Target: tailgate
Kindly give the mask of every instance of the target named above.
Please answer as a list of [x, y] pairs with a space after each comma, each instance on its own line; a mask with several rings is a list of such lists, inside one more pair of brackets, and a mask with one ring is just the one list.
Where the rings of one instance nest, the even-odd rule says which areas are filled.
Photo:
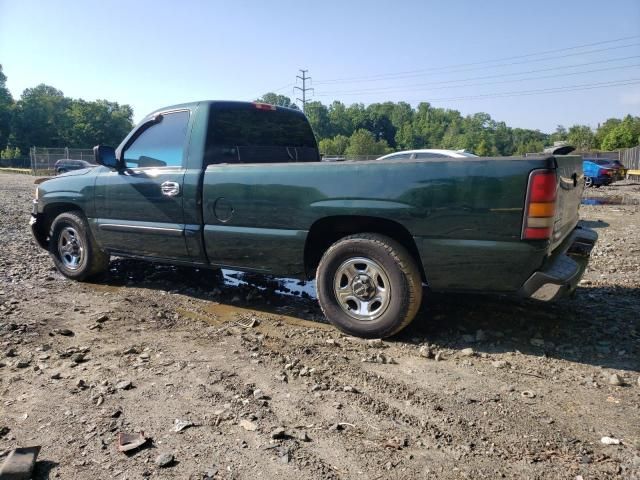
[[576, 226], [579, 218], [579, 208], [584, 187], [583, 168], [582, 156], [568, 155], [566, 156], [555, 156], [556, 168], [558, 185], [557, 192], [557, 204], [550, 249], [554, 250]]

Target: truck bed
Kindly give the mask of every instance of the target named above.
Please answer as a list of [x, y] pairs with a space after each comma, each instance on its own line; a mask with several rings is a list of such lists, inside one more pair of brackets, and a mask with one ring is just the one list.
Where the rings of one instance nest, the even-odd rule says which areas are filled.
[[[539, 156], [455, 159], [430, 159], [398, 162], [386, 161], [211, 165], [204, 172], [202, 208], [205, 250], [222, 265], [240, 269], [252, 268], [275, 274], [305, 275], [303, 262], [306, 237], [317, 221], [331, 217], [356, 216], [384, 218], [411, 233], [419, 251], [427, 282], [433, 289], [472, 289], [498, 291], [516, 291], [532, 271], [539, 267], [553, 246], [546, 242], [524, 242], [520, 240], [524, 207], [529, 173], [536, 169], [559, 169], [560, 178], [571, 177], [576, 157]], [[577, 219], [577, 205], [579, 199], [573, 187], [561, 193], [554, 244], [560, 243]], [[477, 267], [470, 272], [469, 265]]]

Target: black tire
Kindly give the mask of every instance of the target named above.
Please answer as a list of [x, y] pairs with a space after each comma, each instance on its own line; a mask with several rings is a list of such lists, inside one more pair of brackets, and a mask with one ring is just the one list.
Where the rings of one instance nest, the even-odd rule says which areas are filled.
[[[333, 244], [324, 254], [317, 269], [316, 284], [319, 303], [323, 312], [328, 320], [339, 329], [349, 334], [369, 338], [384, 338], [394, 335], [406, 327], [414, 318], [420, 306], [422, 295], [422, 281], [420, 271], [413, 257], [403, 246], [389, 237], [372, 233], [363, 233], [346, 237]], [[381, 307], [376, 308], [376, 299], [381, 291], [388, 289], [388, 299], [379, 302]], [[369, 303], [375, 315], [371, 318], [354, 318], [368, 314], [370, 309], [361, 306]], [[348, 270], [359, 273], [349, 280]], [[342, 303], [338, 296], [339, 290], [344, 290]], [[365, 297], [358, 295], [357, 291], [364, 292]], [[367, 272], [373, 272], [372, 278]], [[379, 298], [387, 298], [384, 294]]]
[[[99, 248], [91, 232], [86, 218], [78, 211], [63, 213], [57, 216], [52, 223], [49, 238], [49, 253], [57, 269], [66, 277], [74, 280], [81, 281], [88, 279], [104, 272], [108, 269], [110, 256]], [[74, 259], [78, 259], [74, 265]]]

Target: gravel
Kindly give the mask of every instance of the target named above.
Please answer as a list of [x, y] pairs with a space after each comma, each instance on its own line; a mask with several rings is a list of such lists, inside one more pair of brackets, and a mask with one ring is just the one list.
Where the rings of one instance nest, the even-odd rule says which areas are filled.
[[[1, 452], [26, 444], [43, 445], [39, 458], [52, 478], [307, 478], [311, 480], [343, 478], [546, 478], [632, 478], [640, 476], [637, 460], [640, 436], [635, 420], [640, 410], [640, 213], [638, 205], [584, 205], [580, 216], [601, 235], [588, 270], [574, 297], [552, 305], [501, 297], [427, 293], [417, 319], [407, 330], [393, 339], [369, 341], [347, 337], [327, 325], [314, 299], [290, 292], [310, 287], [270, 277], [232, 272], [214, 272], [113, 258], [109, 274], [91, 283], [70, 282], [53, 270], [49, 256], [32, 241], [27, 225], [34, 185], [31, 177], [0, 174], [0, 357]], [[142, 432], [154, 440], [126, 455], [113, 448], [120, 432]], [[591, 190], [588, 194], [640, 196], [640, 185], [629, 182]], [[199, 427], [171, 432], [175, 419], [187, 419]], [[286, 428], [284, 438], [270, 438], [277, 428]], [[621, 386], [608, 383], [615, 374], [624, 382]], [[603, 444], [602, 436], [618, 440], [619, 444]], [[15, 362], [31, 362], [22, 369]]]

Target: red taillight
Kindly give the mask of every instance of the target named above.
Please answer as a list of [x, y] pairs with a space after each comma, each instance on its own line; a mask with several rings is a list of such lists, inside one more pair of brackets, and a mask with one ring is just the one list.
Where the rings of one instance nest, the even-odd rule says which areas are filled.
[[609, 176], [612, 175], [612, 171], [608, 169], [599, 169], [598, 175], [600, 176], [607, 175]]
[[530, 240], [546, 240], [550, 238], [552, 231], [552, 227], [547, 227], [545, 228], [527, 228], [524, 230], [523, 239]]
[[530, 175], [529, 188], [529, 202], [551, 202], [555, 200], [556, 194], [556, 176], [554, 172], [539, 171], [535, 171]]
[[552, 235], [556, 204], [555, 206], [557, 185], [556, 172], [544, 170], [538, 170], [532, 172], [529, 179], [522, 234], [522, 240], [548, 240]]
[[277, 106], [265, 103], [254, 102], [254, 107], [255, 105], [256, 109], [261, 110], [275, 111]]

